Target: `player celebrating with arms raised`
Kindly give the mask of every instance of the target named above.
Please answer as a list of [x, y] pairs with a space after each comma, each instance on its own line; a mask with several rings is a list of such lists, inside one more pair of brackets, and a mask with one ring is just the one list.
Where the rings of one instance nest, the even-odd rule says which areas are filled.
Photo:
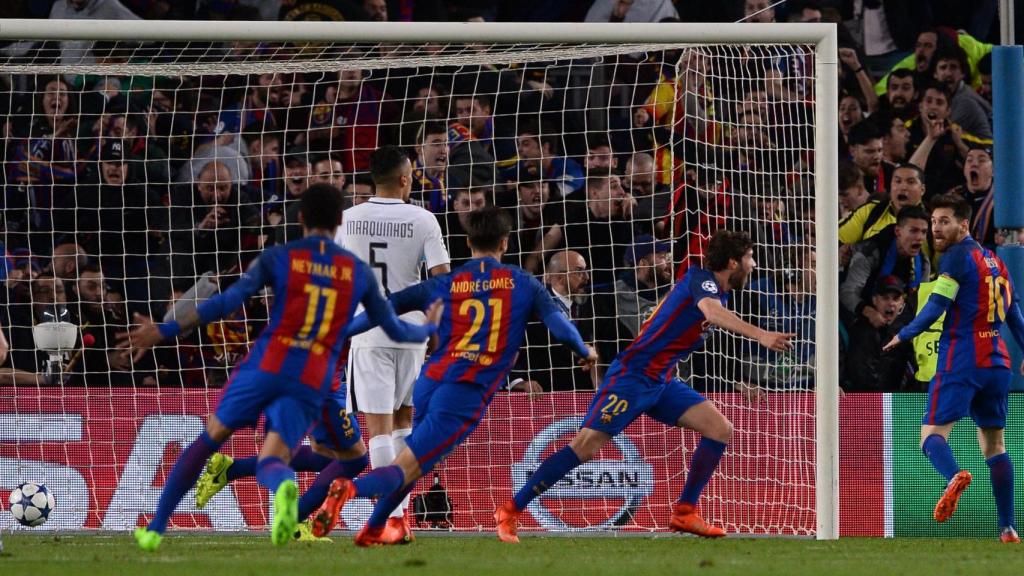
[[[332, 240], [341, 218], [342, 194], [333, 186], [312, 186], [302, 196], [299, 216], [305, 230], [305, 238], [265, 250], [231, 288], [208, 300], [175, 321], [159, 324], [138, 315], [141, 326], [119, 337], [121, 347], [130, 344], [137, 356], [160, 341], [226, 316], [266, 285], [272, 286], [275, 296], [268, 324], [224, 388], [215, 413], [209, 417], [205, 431], [183, 451], [167, 479], [155, 515], [147, 527], [137, 529], [134, 536], [142, 550], [155, 550], [178, 503], [199, 477], [204, 463], [238, 428], [255, 425], [261, 413], [266, 416], [266, 434], [255, 471], [258, 483], [274, 493], [271, 538], [275, 545], [283, 545], [293, 537], [298, 521], [298, 493], [294, 470], [289, 467], [290, 458], [337, 381], [334, 377], [346, 330], [360, 302], [393, 340], [424, 341], [433, 331], [435, 324], [413, 325], [399, 320], [383, 297], [370, 268]], [[427, 314], [432, 323], [440, 316], [439, 304]]]
[[917, 336], [946, 313], [939, 345], [937, 371], [929, 387], [928, 403], [921, 427], [922, 450], [932, 464], [947, 480], [947, 486], [934, 511], [935, 520], [942, 523], [952, 516], [962, 493], [970, 485], [972, 477], [969, 471], [961, 470], [947, 441], [954, 424], [969, 414], [978, 427], [979, 446], [989, 467], [1002, 541], [1008, 543], [1021, 542], [1015, 530], [1013, 465], [1003, 443], [1008, 401], [1008, 392], [1012, 376], [1010, 357], [1000, 330], [1006, 323], [1020, 346], [1024, 347], [1024, 317], [1015, 299], [1012, 281], [1002, 260], [969, 236], [971, 206], [959, 194], [951, 193], [938, 196], [931, 201], [932, 232], [936, 249], [943, 253], [939, 269], [940, 276], [927, 303], [914, 320], [900, 331], [883, 349], [888, 350]]
[[[523, 341], [527, 322], [536, 314], [547, 326], [557, 340], [569, 346], [589, 368], [598, 359], [595, 351], [584, 343], [576, 328], [565, 318], [540, 282], [520, 268], [499, 263], [507, 247], [511, 226], [508, 216], [501, 208], [489, 207], [470, 213], [467, 232], [473, 259], [451, 273], [440, 276], [392, 295], [391, 299], [399, 311], [422, 308], [439, 296], [447, 303], [439, 332], [439, 344], [425, 366], [414, 387], [415, 424], [404, 449], [391, 466], [381, 467], [354, 481], [342, 478], [333, 482], [327, 499], [313, 519], [313, 535], [323, 536], [335, 525], [340, 509], [353, 497], [375, 497], [379, 499], [366, 526], [355, 536], [357, 546], [383, 545], [386, 519], [419, 479], [469, 436], [482, 419], [493, 396], [505, 381]], [[358, 333], [358, 318], [350, 331]]]
[[752, 242], [746, 233], [721, 230], [712, 237], [706, 255], [706, 268], [691, 268], [681, 282], [676, 285], [642, 327], [637, 337], [612, 363], [591, 403], [580, 431], [568, 446], [548, 457], [515, 496], [495, 511], [498, 539], [517, 544], [518, 517], [531, 501], [553, 486], [574, 468], [592, 459], [606, 443], [644, 413], [666, 425], [690, 428], [703, 436], [692, 458], [684, 489], [674, 508], [670, 524], [671, 529], [707, 537], [720, 537], [726, 534], [721, 528], [707, 524], [696, 512], [698, 498], [711, 477], [732, 435], [732, 425], [709, 401], [675, 376], [676, 364], [702, 346], [710, 324], [715, 325], [755, 340], [767, 348], [778, 351], [789, 350], [794, 334], [769, 332], [746, 322], [725, 308], [729, 291], [742, 288], [756, 265], [753, 259]]

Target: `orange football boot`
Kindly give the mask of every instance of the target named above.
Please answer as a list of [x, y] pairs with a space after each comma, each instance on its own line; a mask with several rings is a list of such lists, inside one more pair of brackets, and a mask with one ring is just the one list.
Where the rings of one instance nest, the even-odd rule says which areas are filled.
[[956, 510], [958, 502], [962, 494], [972, 482], [972, 476], [969, 471], [963, 470], [956, 474], [948, 484], [942, 496], [936, 504], [933, 515], [934, 519], [938, 522], [944, 522], [950, 518]]
[[412, 543], [415, 539], [408, 521], [403, 517], [390, 517], [387, 521], [382, 538], [385, 545], [402, 545]]
[[716, 526], [709, 524], [697, 514], [696, 508], [693, 504], [685, 503], [676, 503], [673, 507], [673, 512], [670, 522], [670, 529], [677, 532], [685, 532], [708, 538], [718, 538], [726, 536], [726, 532], [722, 529]]
[[319, 509], [315, 512], [311, 521], [311, 531], [314, 536], [319, 538], [327, 535], [336, 525], [340, 512], [346, 502], [355, 497], [356, 491], [354, 484], [348, 478], [338, 478], [331, 483], [325, 500]]
[[497, 536], [500, 541], [507, 543], [519, 543], [519, 539], [517, 535], [518, 521], [521, 511], [517, 510], [513, 502], [509, 501], [496, 509], [494, 515], [497, 531]]
[[362, 547], [381, 546], [389, 544], [383, 538], [386, 531], [386, 525], [378, 528], [372, 528], [368, 526], [364, 526], [357, 534], [354, 539], [355, 545]]
[[1016, 531], [1013, 527], [1009, 526], [1003, 528], [1001, 532], [1000, 539], [1002, 543], [1021, 543], [1021, 540]]

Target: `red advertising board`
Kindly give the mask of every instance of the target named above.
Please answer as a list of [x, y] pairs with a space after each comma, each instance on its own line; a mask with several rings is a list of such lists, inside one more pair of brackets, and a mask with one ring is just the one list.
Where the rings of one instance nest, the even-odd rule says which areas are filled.
[[[129, 529], [145, 519], [154, 509], [166, 474], [183, 446], [201, 432], [204, 417], [216, 403], [217, 391], [196, 390], [102, 389], [27, 389], [0, 388], [0, 498], [22, 481], [45, 481], [58, 502], [47, 529]], [[714, 395], [713, 400], [735, 425], [736, 435], [701, 503], [705, 517], [732, 532], [768, 534], [811, 534], [815, 527], [814, 499], [815, 459], [813, 394], [772, 394], [767, 400], [752, 405], [733, 393]], [[525, 519], [524, 529], [568, 530], [598, 527], [642, 531], [666, 529], [671, 504], [682, 490], [687, 463], [697, 441], [697, 436], [642, 418], [591, 462], [580, 467], [536, 502]], [[453, 502], [455, 529], [490, 529], [492, 509], [510, 496], [542, 459], [569, 441], [592, 395], [584, 393], [554, 393], [531, 400], [524, 395], [498, 395], [477, 431], [438, 468], [438, 478]], [[266, 527], [266, 494], [251, 480], [241, 480], [217, 496], [204, 511], [195, 511], [190, 493], [171, 522], [177, 527], [234, 530]], [[255, 455], [258, 433], [242, 430], [224, 450], [236, 456]], [[868, 431], [874, 409], [866, 402], [844, 400], [844, 414], [855, 415]], [[369, 514], [369, 502], [355, 501], [345, 508], [343, 522], [356, 526]], [[875, 525], [869, 510], [864, 518], [843, 522], [843, 533], [871, 534]], [[870, 478], [859, 477], [852, 483], [844, 480], [843, 487], [863, 492], [877, 489]], [[430, 475], [421, 482], [421, 490], [435, 481]], [[10, 515], [1, 515], [0, 526], [10, 525]]]

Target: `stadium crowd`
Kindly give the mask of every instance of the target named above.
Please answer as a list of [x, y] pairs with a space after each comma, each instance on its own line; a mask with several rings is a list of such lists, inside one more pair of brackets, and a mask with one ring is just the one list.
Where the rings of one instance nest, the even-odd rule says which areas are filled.
[[[813, 143], [813, 52], [808, 46], [723, 46], [580, 58], [490, 65], [483, 45], [461, 48], [480, 53], [477, 63], [432, 67], [357, 68], [355, 63], [403, 58], [402, 47], [366, 46], [339, 72], [187, 76], [129, 75], [132, 65], [184, 59], [189, 52], [153, 49], [128, 42], [16, 42], [0, 47], [2, 61], [110, 66], [107, 75], [7, 75], [0, 78], [3, 145], [0, 320], [12, 348], [0, 375], [15, 385], [60, 384], [39, 372], [46, 354], [34, 347], [31, 327], [40, 321], [68, 320], [83, 327], [79, 349], [67, 360], [64, 384], [99, 386], [221, 386], [266, 317], [268, 294], [252, 299], [238, 316], [203, 328], [137, 362], [111, 344], [136, 312], [162, 319], [178, 301], [204, 299], [231, 284], [261, 248], [300, 236], [295, 200], [314, 182], [341, 187], [350, 206], [373, 196], [368, 154], [381, 144], [400, 144], [415, 162], [412, 201], [437, 214], [455, 267], [470, 256], [462, 232], [466, 214], [489, 203], [506, 208], [515, 225], [507, 259], [541, 278], [557, 302], [607, 363], [632, 339], [676, 279], [699, 260], [710, 234], [723, 227], [747, 229], [758, 244], [759, 273], [733, 304], [740, 314], [767, 329], [799, 334], [791, 353], [766, 352], [721, 334], [683, 369], [697, 389], [783, 390], [813, 388], [815, 317]], [[1004, 241], [992, 222], [991, 43], [996, 27], [994, 1], [962, 10], [958, 4], [904, 0], [792, 0], [772, 9], [770, 0], [707, 1], [629, 0], [564, 1], [280, 0], [62, 0], [4, 3], [0, 17], [137, 19], [676, 22], [680, 21], [841, 22], [838, 118], [841, 290], [842, 387], [848, 391], [923, 391], [934, 367], [935, 331], [886, 354], [881, 349], [925, 301], [936, 266], [925, 205], [932, 196], [955, 189], [973, 204], [972, 235], [989, 247]], [[593, 389], [600, 371], [585, 374], [539, 325], [514, 370], [511, 390], [532, 392]], [[204, 45], [203, 58], [279, 60], [281, 45]], [[436, 46], [423, 51], [442, 56], [455, 48]]]

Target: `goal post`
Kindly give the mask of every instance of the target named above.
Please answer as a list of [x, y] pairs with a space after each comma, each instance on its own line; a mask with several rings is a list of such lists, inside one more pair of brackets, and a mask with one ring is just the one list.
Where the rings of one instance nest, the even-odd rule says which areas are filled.
[[[279, 125], [269, 126], [262, 112], [254, 114], [243, 105], [204, 110], [202, 102], [179, 110], [191, 120], [191, 127], [172, 123], [170, 128], [160, 127], [151, 91], [146, 109], [121, 113], [147, 123], [169, 143], [176, 135], [189, 143], [160, 160], [142, 142], [134, 158], [147, 174], [143, 188], [164, 189], [160, 205], [144, 206], [147, 226], [133, 231], [141, 246], [125, 238], [115, 254], [107, 252], [110, 241], [101, 226], [96, 231], [98, 256], [124, 256], [116, 264], [129, 306], [133, 297], [154, 293], [153, 282], [165, 282], [174, 298], [201, 298], [217, 289], [199, 261], [229, 280], [249, 256], [276, 236], [276, 226], [284, 227], [288, 217], [283, 205], [291, 175], [286, 163], [299, 153], [285, 147], [301, 132], [326, 134], [323, 146], [317, 148], [309, 135], [302, 136], [304, 160], [312, 171], [313, 157], [339, 161], [349, 185], [365, 176], [365, 157], [378, 141], [380, 126], [392, 132], [394, 142], [409, 148], [422, 145], [429, 112], [409, 117], [413, 95], [380, 100], [371, 134], [357, 130], [367, 126], [362, 91], [354, 99], [352, 115], [342, 124], [329, 115], [339, 115], [336, 100], [323, 107], [317, 98], [334, 89], [338, 78], [325, 75], [354, 69], [380, 71], [373, 79], [382, 84], [428, 80], [426, 93], [414, 97], [429, 100], [434, 79], [448, 80], [443, 95], [454, 105], [455, 98], [485, 96], [482, 106], [497, 108], [493, 114], [514, 119], [515, 133], [502, 133], [491, 125], [482, 125], [477, 135], [474, 126], [462, 126], [448, 135], [447, 171], [440, 178], [442, 194], [433, 196], [440, 219], [457, 228], [458, 212], [454, 203], [454, 169], [465, 168], [463, 188], [477, 188], [473, 178], [481, 177], [492, 186], [490, 201], [500, 202], [511, 211], [519, 210], [523, 191], [515, 188], [526, 181], [520, 138], [535, 137], [539, 148], [551, 144], [550, 154], [584, 159], [595, 142], [609, 142], [612, 149], [618, 142], [636, 139], [636, 126], [617, 124], [637, 109], [665, 104], [664, 124], [651, 126], [668, 132], [668, 143], [653, 135], [651, 148], [635, 147], [631, 153], [619, 155], [623, 161], [640, 153], [652, 157], [663, 180], [651, 202], [666, 212], [663, 218], [651, 217], [651, 228], [660, 241], [638, 239], [643, 236], [631, 228], [625, 240], [615, 235], [613, 220], [627, 216], [592, 212], [578, 180], [599, 177], [601, 167], [580, 166], [582, 172], [574, 177], [568, 169], [558, 182], [551, 181], [552, 196], [561, 194], [564, 204], [541, 218], [555, 217], [562, 239], [561, 248], [572, 248], [570, 213], [582, 213], [589, 234], [599, 231], [614, 250], [612, 263], [603, 262], [598, 251], [585, 250], [594, 278], [603, 273], [613, 285], [630, 266], [637, 266], [647, 244], [656, 252], [661, 240], [669, 245], [674, 265], [702, 261], [700, 249], [718, 220], [738, 225], [754, 221], [768, 238], [795, 238], [768, 245], [765, 273], [782, 277], [792, 273], [813, 271], [804, 262], [792, 259], [793, 248], [813, 249], [816, 255], [814, 290], [795, 282], [796, 290], [817, 300], [813, 321], [813, 352], [804, 368], [813, 372], [808, 384], [769, 383], [764, 386], [769, 396], [765, 407], [750, 406], [724, 386], [736, 381], [739, 369], [755, 373], [771, 369], [767, 360], [746, 357], [742, 343], [721, 339], [725, 346], [718, 357], [713, 349], [706, 363], [709, 397], [725, 405], [724, 411], [741, 423], [745, 443], [734, 459], [750, 458], [752, 463], [723, 464], [724, 487], [709, 487], [711, 519], [727, 523], [735, 530], [748, 533], [812, 535], [819, 539], [839, 538], [839, 447], [837, 169], [838, 164], [836, 106], [838, 100], [836, 30], [832, 24], [697, 24], [429, 23], [221, 22], [0, 20], [0, 42], [51, 41], [59, 46], [20, 50], [0, 48], [0, 75], [8, 75], [7, 102], [43, 100], [45, 87], [38, 80], [49, 76], [121, 77], [121, 93], [130, 93], [137, 86], [160, 86], [173, 107], [209, 88], [204, 77], [237, 78], [240, 93], [268, 89], [257, 76], [266, 73], [283, 88], [275, 107], [288, 110]], [[129, 528], [155, 505], [155, 487], [134, 492], [121, 486], [122, 475], [134, 470], [147, 486], [159, 486], [167, 447], [195, 435], [199, 421], [216, 403], [216, 387], [206, 385], [215, 370], [227, 371], [236, 359], [227, 352], [232, 347], [243, 351], [260, 319], [245, 315], [200, 336], [213, 355], [200, 355], [194, 364], [178, 368], [192, 379], [181, 388], [130, 377], [124, 383], [82, 387], [25, 376], [21, 379], [0, 383], [0, 399], [13, 407], [12, 415], [0, 407], [0, 420], [16, 427], [49, 423], [48, 433], [16, 432], [9, 437], [0, 437], [0, 490], [9, 490], [14, 479], [49, 481], [58, 503], [53, 522], [59, 527]], [[469, 520], [457, 528], [487, 528], [486, 517], [530, 469], [530, 465], [564, 437], [586, 406], [588, 393], [557, 393], [536, 402], [510, 396], [508, 401], [493, 407], [489, 418], [471, 438], [464, 451], [454, 454], [445, 481], [449, 486], [458, 485]], [[635, 467], [596, 463], [586, 471], [597, 476], [618, 473], [628, 486], [614, 486], [596, 498], [609, 510], [623, 510], [612, 518], [591, 518], [570, 503], [582, 497], [569, 487], [555, 487], [549, 500], [531, 511], [539, 526], [550, 530], [602, 528], [629, 530], [654, 530], [667, 507], [668, 495], [681, 487], [691, 438], [662, 430], [658, 424], [631, 429], [628, 439], [614, 449], [623, 462], [641, 462]], [[231, 207], [232, 232], [209, 243], [205, 249], [199, 247], [199, 238], [205, 234], [203, 192], [185, 196], [176, 191], [200, 186], [200, 171], [209, 164], [194, 164], [195, 141], [201, 118], [209, 121], [206, 136], [213, 140], [233, 130], [251, 153], [215, 151], [212, 160], [226, 165], [232, 182], [249, 182], [250, 203]], [[741, 105], [743, 90], [730, 91], [769, 69], [775, 74], [774, 61], [789, 59], [813, 62], [811, 69], [788, 69], [808, 91], [805, 95], [794, 87], [784, 103], [810, 112], [805, 117], [780, 104], [781, 115], [761, 101], [753, 100], [759, 120], [755, 124], [737, 117], [732, 109]], [[228, 500], [214, 500], [208, 519], [192, 508], [178, 511], [191, 517], [186, 526], [224, 528], [262, 526], [264, 496], [255, 497], [255, 485], [247, 484], [234, 492], [243, 503], [241, 512], [229, 512]], [[660, 71], [650, 80], [635, 79], [624, 87], [608, 79], [620, 73], [620, 61], [631, 54], [650, 55], [656, 70], [686, 70], [691, 56], [703, 63], [694, 66], [698, 86], [669, 78], [671, 102], [644, 101], [643, 95], [654, 90], [663, 79]], [[4, 163], [8, 191], [40, 176], [30, 170], [37, 158], [28, 147], [20, 157], [17, 146], [38, 136], [28, 128], [46, 112], [31, 105], [22, 110], [11, 110], [12, 118], [26, 123], [23, 135], [12, 126]], [[483, 64], [536, 71], [536, 84], [530, 84], [522, 74], [510, 99], [496, 103], [503, 90], [480, 87], [479, 72], [469, 87], [456, 85], [456, 71]], [[22, 251], [7, 254], [13, 270], [27, 258], [30, 266], [40, 234], [32, 215], [36, 205], [15, 206], [8, 200], [0, 210], [12, 223], [26, 213], [24, 229], [4, 228], [2, 241]], [[98, 163], [123, 153], [105, 148], [110, 136], [89, 134], [81, 121], [69, 149], [77, 150], [74, 163]], [[61, 62], [59, 42], [105, 43], [121, 50], [119, 57], [103, 61]], [[72, 106], [82, 119], [99, 123], [108, 117], [107, 100], [97, 101], [88, 113], [74, 104], [84, 101], [86, 89], [72, 88]], [[65, 167], [46, 161], [45, 176], [51, 200], [81, 185], [77, 174], [62, 188], [54, 172]], [[72, 238], [81, 237], [89, 214], [79, 213], [77, 201], [66, 209], [75, 214], [65, 221]], [[86, 510], [62, 512], [62, 491], [51, 484], [65, 482], [64, 495], [85, 496]], [[83, 337], [63, 360], [80, 370], [90, 357]], [[160, 267], [147, 260], [153, 254], [148, 244], [167, 241], [167, 267]], [[478, 457], [486, 461], [479, 465], [508, 468], [491, 486], [481, 481], [492, 479], [493, 469], [458, 471], [456, 467], [472, 467]], [[748, 510], [770, 508], [774, 518], [737, 519], [732, 507]], [[232, 442], [236, 453], [253, 452], [256, 435], [243, 435]], [[174, 227], [177, 218], [189, 211], [196, 213], [195, 232]], [[85, 442], [72, 457], [53, 443], [61, 441]], [[663, 448], [671, 453], [652, 465], [646, 461], [647, 451]], [[160, 162], [175, 164], [177, 175], [156, 176]], [[499, 177], [511, 181], [502, 201], [494, 190]], [[731, 139], [729, 144], [705, 142], [704, 131]], [[716, 204], [715, 193], [737, 196], [742, 202]], [[772, 312], [743, 308], [756, 320], [768, 320]], [[692, 118], [691, 97], [703, 102], [700, 118]], [[165, 222], [166, 238], [154, 233], [148, 222]], [[41, 242], [53, 249], [61, 242], [50, 231]], [[772, 454], [775, 449], [792, 450], [799, 462], [782, 463], [790, 454]], [[545, 120], [561, 115], [564, 121], [548, 133]], [[620, 346], [629, 339], [627, 330], [616, 327]], [[417, 175], [428, 190], [432, 178], [425, 170]], [[72, 430], [61, 432], [55, 418], [65, 418]], [[154, 444], [140, 449], [139, 439], [148, 433]], [[101, 413], [95, 430], [84, 415]], [[528, 262], [528, 248], [516, 254], [518, 264]], [[165, 81], [180, 75], [196, 79], [190, 83]], [[280, 151], [271, 152], [270, 137], [280, 138]], [[298, 80], [301, 74], [324, 74], [313, 81]], [[694, 188], [696, 205], [682, 202]], [[597, 320], [617, 325], [615, 313]], [[455, 154], [452, 138], [460, 138], [461, 155]], [[535, 133], [524, 132], [524, 125], [536, 120]], [[433, 481], [429, 476], [421, 483], [419, 492], [429, 488]], [[635, 315], [641, 319], [644, 312], [637, 296]], [[731, 136], [744, 130], [758, 132], [758, 136]], [[359, 90], [376, 83], [358, 78]], [[567, 78], [563, 86], [553, 86], [556, 75]], [[457, 233], [445, 239], [449, 243], [463, 242]], [[527, 349], [546, 348], [546, 344], [528, 342]], [[782, 230], [799, 225], [807, 229], [800, 233]], [[548, 178], [537, 175], [539, 186], [549, 186]], [[79, 454], [91, 444], [95, 451], [83, 457]], [[273, 224], [268, 223], [267, 213], [279, 214]], [[317, 120], [317, 113], [328, 114], [327, 123]], [[121, 438], [120, 434], [138, 434], [136, 440]], [[480, 140], [488, 140], [487, 150], [480, 152]], [[217, 176], [204, 184], [216, 189]], [[667, 501], [650, 504], [647, 498], [661, 498]], [[366, 512], [361, 509], [351, 513], [354, 519]], [[709, 112], [707, 102], [722, 106]], [[421, 200], [428, 205], [432, 201], [425, 192]], [[245, 130], [259, 122], [255, 134]], [[26, 304], [37, 304], [30, 292]], [[720, 341], [716, 336], [709, 341], [711, 348]], [[214, 355], [222, 365], [210, 366]], [[445, 109], [441, 121], [452, 119]], [[189, 352], [175, 349], [176, 358]], [[115, 138], [126, 142], [123, 130]], [[219, 510], [226, 515], [220, 519], [213, 518]], [[556, 226], [543, 227], [544, 236]], [[397, 71], [401, 69], [415, 69], [413, 74]], [[561, 107], [552, 112], [550, 101]], [[540, 250], [541, 261], [550, 254]], [[29, 325], [36, 312], [29, 310]], [[261, 161], [273, 154], [274, 162]], [[327, 178], [338, 176], [329, 169]], [[249, 170], [244, 178], [236, 172]], [[538, 517], [551, 517], [547, 524]], [[265, 180], [266, 186], [251, 183]], [[19, 173], [18, 165], [29, 167]], [[542, 263], [537, 273], [547, 270]], [[667, 61], [667, 53], [677, 60]]]

